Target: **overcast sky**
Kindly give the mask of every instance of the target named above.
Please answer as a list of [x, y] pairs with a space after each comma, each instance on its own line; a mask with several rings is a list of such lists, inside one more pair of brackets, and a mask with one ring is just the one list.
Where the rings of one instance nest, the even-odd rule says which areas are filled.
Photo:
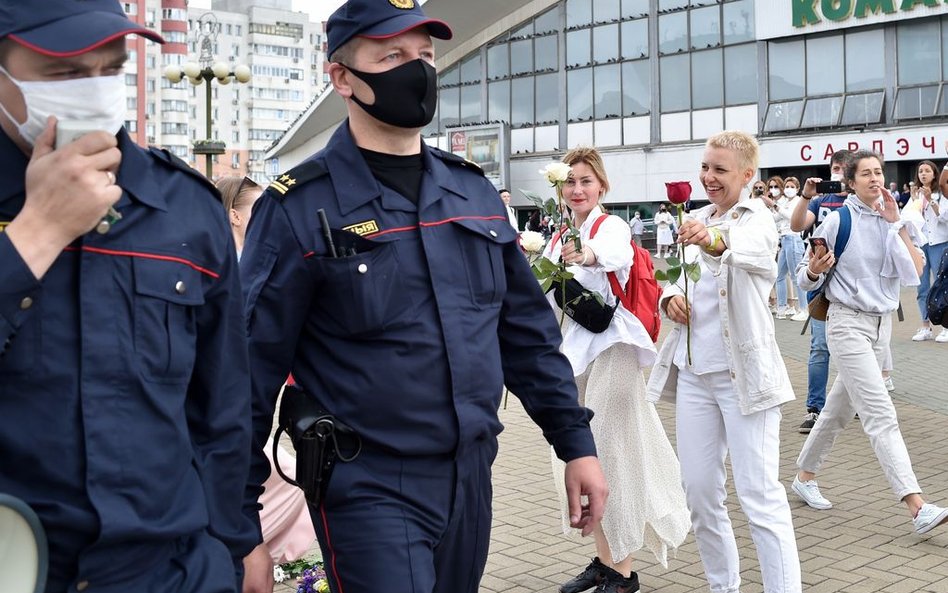
[[[345, 1], [343, 0], [292, 0], [293, 10], [309, 13], [312, 21], [317, 22], [326, 20], [331, 13], [340, 5]], [[189, 5], [194, 7], [203, 8], [210, 8], [211, 4], [211, 0], [190, 0]]]

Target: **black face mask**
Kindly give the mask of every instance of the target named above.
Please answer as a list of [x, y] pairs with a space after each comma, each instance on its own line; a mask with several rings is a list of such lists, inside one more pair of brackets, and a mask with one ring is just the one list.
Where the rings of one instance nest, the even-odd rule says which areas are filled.
[[433, 118], [437, 102], [437, 74], [435, 68], [425, 61], [417, 59], [390, 70], [378, 73], [365, 73], [347, 66], [348, 69], [371, 88], [375, 96], [375, 103], [370, 105], [365, 103], [353, 94], [352, 99], [364, 110], [376, 119], [393, 126], [405, 128], [421, 128], [430, 123]]

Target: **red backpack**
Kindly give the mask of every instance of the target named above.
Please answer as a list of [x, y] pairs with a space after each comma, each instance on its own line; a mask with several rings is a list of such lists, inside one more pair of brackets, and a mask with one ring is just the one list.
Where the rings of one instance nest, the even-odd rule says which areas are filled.
[[[608, 277], [613, 293], [626, 309], [635, 315], [641, 322], [653, 341], [656, 342], [659, 334], [661, 322], [658, 305], [661, 293], [661, 289], [654, 275], [654, 268], [649, 252], [636, 244], [633, 238], [631, 244], [634, 254], [630, 275], [625, 287], [621, 287], [615, 272], [606, 272]], [[610, 215], [604, 214], [595, 220], [590, 232], [590, 240], [595, 236], [601, 224]]]

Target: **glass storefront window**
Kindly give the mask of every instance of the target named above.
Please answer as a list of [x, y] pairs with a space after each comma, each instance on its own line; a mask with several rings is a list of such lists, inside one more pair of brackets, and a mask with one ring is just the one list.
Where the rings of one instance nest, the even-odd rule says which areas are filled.
[[610, 24], [608, 25], [598, 26], [593, 29], [593, 62], [600, 64], [618, 60], [619, 56], [619, 28], [618, 24]]
[[538, 35], [559, 31], [559, 22], [558, 11], [556, 7], [536, 17], [535, 22], [535, 33]]
[[559, 90], [558, 75], [554, 73], [536, 76], [535, 80], [536, 86], [536, 109], [535, 120], [538, 125], [548, 125], [556, 123], [559, 118]]
[[519, 28], [515, 29], [510, 32], [511, 39], [519, 39], [528, 38], [532, 36], [534, 32], [534, 24], [532, 20], [525, 23], [521, 26]]
[[724, 48], [724, 57], [725, 104], [730, 106], [757, 102], [758, 95], [757, 80], [757, 53], [756, 44], [750, 43]]
[[488, 47], [487, 52], [487, 60], [488, 70], [487, 72], [488, 80], [492, 80], [505, 77], [509, 75], [508, 55], [507, 51], [509, 46], [505, 43]]
[[725, 44], [739, 43], [754, 40], [755, 28], [754, 6], [752, 0], [742, 0], [735, 2], [731, 2], [723, 4], [723, 36]]
[[883, 29], [879, 28], [871, 30], [852, 33], [847, 33], [845, 38], [846, 48], [846, 92], [880, 89], [884, 86], [884, 58], [885, 51]]
[[778, 103], [771, 103], [768, 107], [764, 127], [764, 132], [771, 132], [798, 129], [803, 111], [804, 100], [797, 100]]
[[567, 32], [566, 37], [567, 52], [566, 53], [566, 67], [581, 67], [591, 64], [591, 33], [590, 29], [582, 29], [573, 31]]
[[687, 22], [688, 12], [681, 12], [679, 13], [660, 15], [658, 24], [659, 32], [659, 52], [666, 55], [686, 50], [687, 45], [687, 30], [688, 26]]
[[439, 73], [439, 85], [444, 86], [457, 85], [459, 82], [459, 70], [457, 66], [453, 66]]
[[873, 124], [881, 121], [884, 93], [880, 90], [879, 92], [855, 94], [846, 96], [843, 110], [842, 117], [840, 124], [844, 126]]
[[689, 0], [659, 0], [658, 7], [659, 11], [664, 11], [682, 9], [688, 7], [689, 3]]
[[592, 22], [592, 0], [567, 0], [566, 5], [566, 25], [567, 29], [575, 27], [589, 26]]
[[778, 101], [785, 99], [805, 97], [805, 61], [804, 44], [802, 40], [786, 42], [770, 42], [769, 48], [769, 83], [770, 99]]
[[807, 100], [804, 110], [801, 126], [805, 128], [833, 126], [838, 123], [842, 107], [842, 96], [834, 96]]
[[593, 84], [591, 67], [569, 71], [567, 75], [567, 114], [569, 122], [583, 121], [593, 118]]
[[511, 124], [516, 127], [526, 125], [532, 125], [534, 121], [534, 77], [526, 77], [512, 80], [511, 98], [512, 110]]
[[939, 92], [939, 84], [928, 86], [898, 89], [895, 106], [895, 119], [915, 119], [932, 116], [934, 114]]
[[620, 0], [596, 0], [593, 6], [593, 22], [598, 23], [602, 23], [617, 22], [620, 17]]
[[510, 122], [510, 80], [504, 80], [488, 84], [488, 121], [497, 121]]
[[900, 22], [897, 27], [898, 71], [898, 85], [922, 84], [941, 80], [942, 69], [941, 60], [942, 46], [940, 38], [940, 24], [938, 20], [930, 19], [926, 20], [914, 20]]
[[540, 37], [534, 38], [535, 60], [535, 68], [537, 72], [541, 72], [558, 69], [558, 38], [554, 35]]
[[460, 98], [460, 120], [462, 124], [471, 124], [481, 122], [481, 89], [480, 85], [472, 85], [470, 86], [461, 87]]
[[814, 37], [806, 40], [806, 67], [807, 79], [806, 93], [811, 96], [836, 93], [842, 93], [844, 88], [843, 67], [844, 61], [843, 34], [824, 37]]
[[604, 66], [594, 67], [594, 114], [596, 119], [603, 119], [621, 116], [621, 90], [620, 69], [617, 63]]
[[525, 40], [513, 41], [510, 45], [510, 65], [511, 75], [515, 76], [521, 74], [533, 72], [533, 42], [530, 38]]
[[644, 114], [650, 112], [650, 67], [648, 59], [622, 63], [623, 115], [628, 116]]
[[647, 16], [649, 9], [649, 0], [622, 0], [621, 15], [623, 19], [632, 18], [638, 18]]
[[720, 8], [716, 5], [703, 8], [690, 10], [690, 22], [691, 40], [690, 45], [691, 49], [698, 50], [719, 46], [721, 42], [720, 25]]
[[457, 126], [460, 120], [459, 113], [459, 88], [454, 88], [442, 89], [439, 93], [439, 110], [442, 127], [446, 127]]
[[643, 58], [648, 56], [649, 49], [648, 44], [648, 19], [640, 19], [623, 22], [620, 27], [621, 43], [621, 59], [630, 59]]
[[687, 53], [681, 55], [660, 57], [660, 104], [662, 113], [688, 110], [691, 106], [689, 57]]
[[481, 55], [479, 51], [461, 61], [460, 69], [460, 82], [463, 83], [479, 82], [481, 78]]
[[691, 54], [691, 74], [694, 91], [692, 105], [694, 109], [718, 107], [723, 105], [724, 99], [722, 53], [722, 49], [714, 49]]

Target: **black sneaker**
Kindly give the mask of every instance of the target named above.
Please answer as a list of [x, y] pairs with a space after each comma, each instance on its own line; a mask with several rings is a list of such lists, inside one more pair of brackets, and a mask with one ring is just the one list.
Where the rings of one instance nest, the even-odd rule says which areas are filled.
[[804, 434], [810, 433], [816, 422], [819, 416], [819, 412], [808, 412], [799, 428], [799, 433]]
[[626, 578], [614, 570], [610, 570], [606, 575], [606, 578], [599, 584], [594, 593], [640, 593], [640, 588], [638, 576], [636, 572], [632, 571], [630, 577]]
[[579, 593], [593, 588], [605, 580], [605, 571], [609, 569], [596, 557], [591, 562], [581, 573], [564, 584], [559, 589], [560, 593]]

